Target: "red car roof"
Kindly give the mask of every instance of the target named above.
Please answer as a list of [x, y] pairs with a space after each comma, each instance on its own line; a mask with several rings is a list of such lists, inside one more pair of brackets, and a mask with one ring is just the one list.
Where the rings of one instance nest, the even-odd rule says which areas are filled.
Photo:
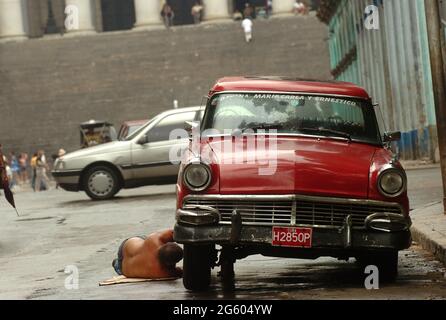
[[209, 95], [211, 95], [217, 92], [228, 91], [257, 91], [288, 92], [311, 93], [326, 95], [334, 95], [351, 97], [363, 99], [370, 99], [370, 97], [364, 88], [358, 86], [352, 83], [335, 81], [323, 81], [313, 80], [295, 79], [283, 77], [226, 77], [218, 80], [211, 90]]

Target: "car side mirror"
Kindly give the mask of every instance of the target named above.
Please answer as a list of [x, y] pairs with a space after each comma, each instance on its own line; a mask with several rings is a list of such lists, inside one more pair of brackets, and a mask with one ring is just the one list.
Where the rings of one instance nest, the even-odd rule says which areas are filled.
[[384, 135], [384, 142], [389, 142], [400, 141], [401, 139], [401, 132], [397, 131], [395, 132], [386, 132]]
[[137, 142], [138, 144], [143, 145], [147, 144], [149, 141], [148, 137], [147, 135], [143, 135], [142, 138], [141, 136]]
[[186, 120], [184, 128], [188, 133], [190, 138], [192, 136], [192, 132], [197, 129], [199, 128], [200, 122], [198, 121], [187, 121]]

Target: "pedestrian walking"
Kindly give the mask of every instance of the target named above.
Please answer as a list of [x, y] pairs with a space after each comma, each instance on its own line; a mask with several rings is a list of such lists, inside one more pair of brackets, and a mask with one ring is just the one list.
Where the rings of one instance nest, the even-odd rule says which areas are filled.
[[20, 178], [19, 174], [20, 172], [20, 168], [18, 160], [14, 152], [11, 152], [10, 155], [10, 160], [9, 164], [12, 171], [12, 178], [10, 182], [11, 182], [11, 188], [15, 187], [20, 182]]
[[38, 156], [36, 162], [36, 176], [35, 187], [36, 191], [40, 191], [47, 190], [48, 189], [48, 185], [49, 179], [47, 175], [48, 165], [46, 161], [45, 154], [43, 150], [38, 151]]
[[36, 187], [35, 189], [36, 183], [35, 185], [36, 179], [36, 172], [37, 164], [38, 152], [34, 153], [30, 161], [31, 173], [31, 186], [34, 192], [35, 190], [36, 192]]
[[[11, 188], [12, 186], [13, 173], [10, 166], [8, 164], [8, 159], [3, 155], [1, 155], [3, 162], [4, 168], [4, 172], [6, 172], [6, 177], [8, 181], [8, 187]], [[0, 178], [0, 183], [1, 185], [2, 180]], [[0, 185], [0, 188], [4, 186], [2, 186]]]
[[8, 166], [6, 161], [7, 159], [3, 155], [2, 149], [2, 145], [0, 143], [0, 189], [4, 190], [4, 195], [7, 200], [15, 210], [17, 214], [17, 216], [19, 216], [15, 203], [13, 194], [11, 190], [10, 189], [9, 181], [10, 175], [12, 172], [8, 172]]
[[166, 3], [165, 3], [162, 8], [161, 15], [163, 19], [164, 25], [165, 23], [166, 28], [171, 28], [169, 27], [173, 26], [173, 20], [175, 16], [173, 9]]
[[252, 30], [253, 24], [250, 18], [245, 18], [242, 22], [242, 26], [244, 30], [245, 37], [245, 41], [248, 43], [252, 41]]
[[272, 0], [266, 0], [265, 13], [265, 17], [268, 18], [270, 17], [272, 10]]
[[24, 184], [24, 183], [28, 182], [28, 154], [26, 153], [21, 153], [18, 160], [19, 164], [19, 170], [20, 168], [19, 174], [20, 182]]
[[245, 19], [248, 18], [253, 19], [254, 17], [254, 10], [252, 6], [248, 3], [245, 3], [245, 7], [243, 13], [243, 15]]
[[202, 15], [203, 7], [197, 0], [191, 10], [191, 14], [194, 20], [194, 24], [198, 24], [201, 22], [202, 18]]
[[307, 15], [308, 13], [308, 8], [306, 4], [302, 1], [296, 0], [296, 1], [293, 7], [293, 11], [295, 15]]

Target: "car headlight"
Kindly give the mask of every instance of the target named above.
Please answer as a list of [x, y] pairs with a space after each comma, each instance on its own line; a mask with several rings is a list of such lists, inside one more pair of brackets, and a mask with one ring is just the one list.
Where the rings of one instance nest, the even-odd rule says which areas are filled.
[[406, 191], [407, 181], [406, 175], [400, 170], [395, 168], [391, 168], [383, 171], [379, 176], [378, 181], [378, 189], [384, 196], [389, 197], [396, 197], [400, 195]]
[[211, 181], [211, 172], [208, 166], [201, 163], [193, 163], [186, 166], [183, 173], [183, 180], [185, 184], [190, 190], [198, 192], [206, 189], [210, 185]]
[[65, 169], [65, 162], [61, 160], [57, 159], [59, 160], [56, 160], [55, 167], [56, 170], [61, 170]]

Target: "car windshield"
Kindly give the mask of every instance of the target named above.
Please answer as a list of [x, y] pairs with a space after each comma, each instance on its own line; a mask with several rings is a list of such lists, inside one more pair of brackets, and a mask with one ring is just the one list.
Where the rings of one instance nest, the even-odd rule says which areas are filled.
[[125, 141], [129, 141], [133, 139], [137, 136], [149, 126], [157, 117], [154, 118], [150, 120], [142, 126], [140, 127], [132, 133], [130, 133], [124, 138], [122, 139]]
[[250, 93], [224, 93], [213, 97], [209, 104], [204, 120], [203, 130], [212, 129], [222, 134], [229, 134], [234, 131], [245, 132], [249, 129], [256, 131], [260, 129], [266, 130], [275, 129], [278, 134], [300, 134], [346, 138], [346, 139], [377, 144], [381, 143], [376, 119], [373, 108], [366, 102], [361, 100], [333, 97], [310, 95], [276, 94]]

